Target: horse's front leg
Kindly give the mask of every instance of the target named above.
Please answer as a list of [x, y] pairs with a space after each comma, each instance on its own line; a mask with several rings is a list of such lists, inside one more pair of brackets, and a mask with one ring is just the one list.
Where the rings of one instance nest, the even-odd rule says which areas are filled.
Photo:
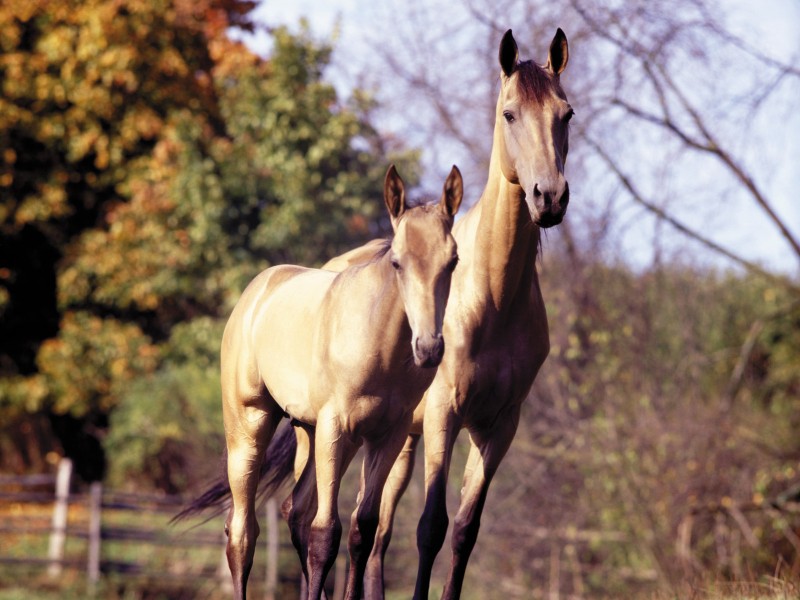
[[415, 454], [420, 435], [409, 435], [406, 440], [405, 445], [396, 460], [384, 485], [381, 500], [379, 521], [374, 543], [367, 565], [364, 577], [364, 597], [371, 600], [384, 598], [384, 560], [392, 535], [394, 515], [398, 504], [410, 481], [413, 470]]
[[[373, 545], [380, 515], [382, 493], [390, 472], [405, 443], [408, 430], [411, 424], [411, 416], [396, 425], [379, 442], [369, 441], [365, 444], [365, 451], [362, 471], [361, 486], [358, 504], [352, 516], [348, 544], [350, 559], [350, 566], [345, 597], [349, 600], [360, 600], [362, 593], [362, 585], [367, 564]], [[374, 596], [366, 595], [371, 600]]]
[[337, 505], [341, 478], [349, 461], [355, 453], [350, 442], [345, 436], [340, 419], [331, 402], [322, 409], [318, 416], [314, 445], [318, 506], [316, 514], [311, 523], [309, 534], [307, 563], [308, 581], [308, 599], [317, 600], [321, 597], [326, 576], [335, 560], [341, 538], [342, 528]]
[[424, 420], [425, 488], [425, 505], [417, 529], [417, 545], [419, 557], [418, 571], [414, 596], [415, 600], [428, 600], [431, 573], [435, 559], [445, 540], [448, 524], [446, 500], [447, 480], [453, 448], [461, 426], [461, 421], [450, 409], [448, 404], [434, 405], [434, 397], [429, 394]]
[[481, 516], [485, 503], [490, 483], [509, 447], [515, 435], [520, 416], [519, 405], [515, 405], [497, 420], [497, 425], [488, 433], [470, 433], [470, 451], [465, 471], [459, 509], [454, 519], [451, 541], [452, 549], [451, 566], [442, 597], [443, 600], [459, 599], [469, 558], [478, 537]]
[[268, 409], [274, 403], [264, 390], [261, 401], [244, 403], [241, 399], [225, 395], [224, 412], [225, 431], [228, 454], [227, 468], [231, 494], [231, 505], [225, 527], [228, 538], [226, 549], [226, 554], [233, 581], [235, 599], [242, 600], [246, 599], [246, 584], [252, 565], [259, 529], [256, 517], [255, 499], [261, 461], [265, 450], [281, 418], [281, 411]]
[[[314, 449], [314, 428], [299, 423], [295, 428], [297, 444], [295, 467], [295, 475], [296, 483], [290, 495], [283, 503], [282, 510], [290, 529], [292, 542], [300, 558], [305, 584], [306, 596], [308, 588], [308, 579], [307, 560], [311, 525], [318, 508], [316, 481], [316, 473]], [[344, 464], [349, 464], [358, 447], [349, 446], [345, 449]], [[323, 589], [322, 596], [323, 600], [327, 597]]]

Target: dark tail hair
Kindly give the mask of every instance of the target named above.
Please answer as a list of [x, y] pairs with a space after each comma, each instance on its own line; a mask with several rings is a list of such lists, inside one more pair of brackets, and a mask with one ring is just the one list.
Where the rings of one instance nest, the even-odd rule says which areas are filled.
[[[281, 428], [273, 438], [267, 450], [259, 472], [259, 482], [257, 494], [257, 500], [261, 502], [275, 494], [283, 483], [293, 475], [297, 443], [293, 427], [286, 426]], [[227, 472], [227, 449], [221, 475], [214, 483], [197, 498], [192, 501], [170, 520], [171, 524], [204, 513], [209, 514], [207, 521], [224, 512], [230, 504], [230, 488]]]

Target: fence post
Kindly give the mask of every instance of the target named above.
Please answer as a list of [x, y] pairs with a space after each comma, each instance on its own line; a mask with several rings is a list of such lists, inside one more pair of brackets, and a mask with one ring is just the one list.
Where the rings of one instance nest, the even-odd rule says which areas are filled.
[[279, 533], [278, 512], [277, 503], [274, 498], [269, 498], [266, 503], [266, 528], [267, 540], [266, 573], [266, 587], [265, 594], [266, 600], [273, 600], [277, 599], [278, 577]]
[[102, 496], [102, 482], [97, 481], [90, 484], [89, 505], [88, 555], [87, 566], [87, 577], [90, 590], [93, 590], [99, 580], [100, 572], [101, 526]]
[[560, 582], [561, 560], [562, 547], [559, 542], [554, 539], [551, 541], [550, 556], [549, 589], [548, 600], [559, 600], [560, 596], [560, 590], [561, 586]]
[[62, 571], [68, 514], [68, 507], [70, 484], [72, 469], [72, 461], [68, 458], [63, 458], [59, 461], [56, 480], [56, 498], [52, 520], [52, 532], [50, 538], [48, 556], [50, 562], [48, 568], [48, 576], [55, 577], [60, 575]]
[[585, 592], [578, 553], [575, 545], [571, 543], [565, 546], [564, 551], [569, 562], [570, 569], [572, 573], [572, 586], [573, 588], [572, 597], [578, 600], [583, 600]]

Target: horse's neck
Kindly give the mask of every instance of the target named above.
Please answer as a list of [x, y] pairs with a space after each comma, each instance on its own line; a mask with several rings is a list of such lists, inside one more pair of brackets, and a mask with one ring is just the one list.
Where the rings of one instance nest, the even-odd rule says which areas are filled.
[[521, 187], [509, 182], [501, 172], [497, 151], [493, 149], [488, 181], [480, 201], [480, 212], [474, 239], [475, 247], [473, 259], [476, 292], [490, 302], [500, 312], [510, 309], [520, 296], [529, 294], [533, 280], [536, 276], [535, 263], [539, 240], [539, 230], [531, 222]]

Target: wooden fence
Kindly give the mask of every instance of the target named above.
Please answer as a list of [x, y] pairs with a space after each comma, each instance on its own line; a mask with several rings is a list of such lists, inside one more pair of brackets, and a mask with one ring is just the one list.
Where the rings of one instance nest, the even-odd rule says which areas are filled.
[[[0, 569], [9, 564], [36, 570], [45, 578], [57, 580], [66, 575], [83, 577], [90, 594], [105, 579], [126, 582], [134, 580], [139, 589], [158, 590], [162, 596], [173, 598], [229, 598], [231, 593], [230, 577], [224, 553], [225, 541], [220, 517], [204, 523], [200, 518], [186, 525], [170, 526], [169, 521], [181, 508], [181, 500], [173, 497], [123, 493], [107, 490], [99, 483], [91, 484], [88, 491], [78, 494], [70, 493], [71, 461], [63, 458], [55, 475], [0, 476], [0, 540], [8, 539], [16, 543], [0, 543]], [[625, 538], [616, 532], [558, 531], [536, 526], [530, 533], [551, 550], [543, 560], [531, 560], [530, 568], [541, 575], [543, 586], [540, 590], [508, 590], [510, 596], [543, 598], [558, 600], [584, 598], [583, 580], [587, 565], [582, 565], [576, 549], [592, 544], [619, 544]], [[251, 597], [269, 599], [303, 597], [299, 562], [285, 527], [279, 520], [276, 502], [272, 500], [266, 503], [266, 514], [261, 517], [262, 533], [248, 587]], [[328, 597], [334, 600], [343, 599], [346, 576], [346, 544], [342, 544], [335, 568], [329, 577]], [[20, 544], [17, 537], [39, 537], [39, 543]], [[656, 574], [639, 571], [635, 578], [653, 580]], [[2, 512], [3, 505], [20, 507], [19, 516], [8, 510]], [[31, 506], [39, 506], [39, 511], [31, 511]]]
[[[90, 593], [106, 581], [134, 585], [170, 598], [230, 598], [230, 578], [224, 554], [223, 517], [171, 526], [169, 521], [182, 507], [181, 499], [167, 496], [122, 493], [104, 489], [100, 483], [92, 484], [86, 492], [71, 493], [71, 461], [63, 458], [55, 475], [14, 476], [0, 475], [0, 588], [12, 577], [20, 581], [22, 568], [37, 573], [44, 581], [81, 580]], [[720, 565], [730, 570], [738, 580], [744, 571], [742, 547], [759, 548], [760, 542], [746, 513], [770, 517], [777, 524], [775, 533], [783, 535], [795, 553], [790, 568], [800, 570], [799, 504], [793, 499], [781, 504], [780, 516], [770, 503], [739, 507], [729, 502], [690, 511], [678, 527], [675, 556], [688, 575], [704, 568], [696, 555], [694, 539], [709, 537], [703, 533], [712, 526]], [[527, 533], [551, 551], [530, 560], [529, 568], [543, 585], [537, 590], [508, 589], [508, 596], [546, 598], [550, 600], [582, 599], [587, 597], [586, 577], [602, 566], [581, 556], [587, 548], [630, 545], [630, 539], [618, 532], [530, 527]], [[269, 501], [261, 518], [262, 532], [248, 586], [252, 596], [270, 599], [300, 597], [302, 587], [299, 563], [285, 527], [279, 520], [276, 501]], [[328, 597], [337, 600], [343, 596], [346, 573], [346, 544], [342, 544], [336, 566], [329, 579]], [[659, 576], [653, 569], [629, 571], [619, 566], [604, 568], [618, 579], [654, 584]], [[497, 582], [500, 588], [511, 582]]]
[[[168, 596], [192, 597], [191, 588], [202, 588], [204, 597], [229, 597], [231, 584], [224, 549], [225, 544], [221, 517], [206, 521], [200, 519], [170, 527], [169, 520], [181, 509], [181, 500], [175, 497], [124, 493], [105, 490], [100, 482], [91, 484], [88, 491], [80, 494], [71, 493], [72, 462], [63, 458], [55, 475], [0, 476], [0, 570], [24, 568], [41, 573], [44, 578], [58, 580], [66, 574], [85, 576], [87, 590], [91, 592], [105, 576], [125, 581], [136, 579], [142, 584], [161, 589], [185, 589], [184, 595], [173, 593]], [[272, 500], [267, 502], [256, 560], [249, 587], [255, 597], [282, 598], [300, 593], [299, 565], [287, 534], [281, 536], [277, 504]], [[332, 576], [339, 585], [333, 586], [332, 598], [340, 598], [343, 591], [345, 557], [341, 556]]]

